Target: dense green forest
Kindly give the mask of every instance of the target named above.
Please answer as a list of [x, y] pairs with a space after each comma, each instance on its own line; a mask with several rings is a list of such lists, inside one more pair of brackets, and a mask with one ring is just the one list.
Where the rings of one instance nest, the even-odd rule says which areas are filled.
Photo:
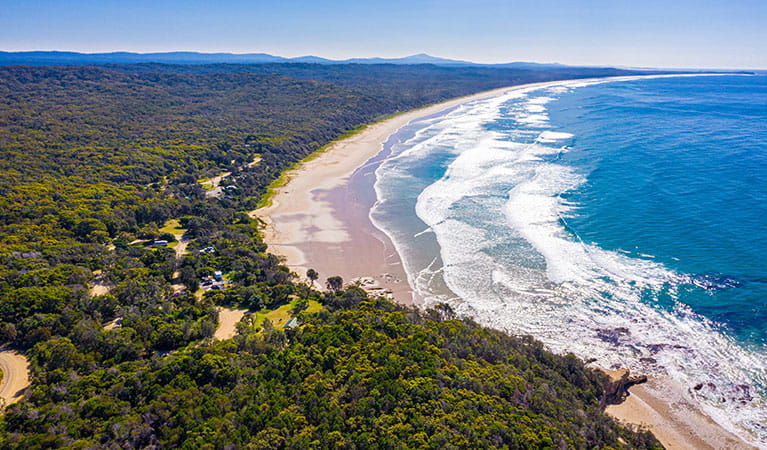
[[91, 355], [102, 355], [110, 333], [78, 333], [73, 340], [53, 337], [38, 347], [34, 361], [36, 370], [46, 374], [27, 401], [8, 410], [5, 420], [7, 445], [25, 447], [69, 445], [78, 448], [109, 446], [130, 448], [159, 447], [265, 448], [657, 448], [652, 436], [620, 428], [600, 410], [601, 375], [586, 369], [574, 356], [554, 356], [532, 339], [516, 338], [450, 317], [449, 310], [430, 310], [423, 315], [382, 300], [365, 300], [364, 291], [354, 287], [342, 293], [321, 297], [326, 309], [309, 317], [300, 329], [284, 331], [265, 324], [246, 326], [233, 340], [191, 347], [165, 357], [139, 358], [94, 365]]
[[[516, 83], [609, 74], [592, 70], [558, 72], [419, 66], [317, 66], [301, 64], [238, 66], [168, 66], [147, 64], [131, 66], [70, 67], [0, 67], [0, 341], [23, 351], [32, 363], [32, 386], [23, 402], [9, 407], [0, 421], [0, 447], [145, 447], [158, 446], [283, 448], [288, 447], [487, 447], [536, 448], [653, 447], [653, 437], [621, 429], [600, 412], [601, 378], [573, 357], [554, 356], [530, 339], [514, 338], [453, 318], [447, 310], [420, 313], [370, 298], [354, 287], [327, 295], [310, 289], [268, 252], [259, 235], [258, 222], [247, 215], [282, 170], [344, 133], [382, 116], [456, 96]], [[325, 305], [319, 313], [294, 312], [304, 325], [287, 332], [247, 316], [234, 340], [212, 342], [218, 319], [217, 305], [236, 305], [257, 311], [309, 300]], [[208, 196], [200, 180], [226, 171], [226, 195]], [[200, 290], [200, 281], [218, 272], [226, 274], [227, 290]], [[165, 224], [174, 219], [188, 247], [177, 255], [175, 237]], [[150, 245], [155, 240], [168, 240], [170, 247]], [[104, 328], [116, 318], [121, 326]], [[92, 291], [96, 283], [109, 289]]]
[[[335, 65], [302, 64], [296, 63], [247, 65], [243, 64], [178, 65], [144, 63], [128, 65], [105, 65], [111, 70], [134, 74], [149, 73], [175, 73], [198, 74], [228, 73], [232, 74], [247, 73], [281, 74], [299, 79], [329, 82], [357, 92], [376, 97], [388, 111], [411, 109], [422, 105], [476, 92], [506, 86], [563, 79], [630, 75], [638, 72], [609, 68], [577, 68], [565, 67], [547, 70], [512, 69], [481, 67], [449, 67], [426, 64], [414, 65], [399, 65], [387, 64], [377, 65], [357, 64]], [[654, 73], [644, 70], [642, 74]]]

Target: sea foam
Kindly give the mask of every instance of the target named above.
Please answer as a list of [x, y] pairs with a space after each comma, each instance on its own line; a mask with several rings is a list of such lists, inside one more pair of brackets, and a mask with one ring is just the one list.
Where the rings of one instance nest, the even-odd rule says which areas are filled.
[[[627, 367], [640, 372], [670, 376], [683, 386], [716, 386], [689, 392], [713, 418], [731, 430], [744, 433], [762, 443], [767, 442], [767, 432], [757, 424], [767, 423], [767, 404], [758, 386], [767, 386], [767, 357], [762, 351], [744, 348], [713, 323], [677, 301], [679, 290], [705, 283], [701, 277], [676, 273], [650, 258], [634, 256], [630, 252], [605, 250], [592, 243], [584, 242], [566, 226], [579, 207], [566, 201], [562, 195], [580, 187], [589, 176], [561, 163], [557, 156], [568, 150], [560, 144], [576, 137], [562, 130], [551, 130], [545, 105], [553, 101], [554, 96], [594, 82], [579, 82], [542, 89], [519, 91], [487, 101], [465, 105], [438, 119], [430, 121], [377, 169], [376, 191], [380, 200], [370, 217], [389, 235], [400, 253], [412, 284], [426, 305], [448, 300], [458, 312], [493, 327], [521, 334], [532, 334], [557, 352], [573, 352], [582, 357], [596, 357], [603, 367]], [[380, 212], [388, 200], [409, 197], [408, 203], [432, 233], [424, 234], [422, 224], [409, 233], [397, 232]], [[418, 262], [418, 239], [434, 239], [438, 244], [438, 255]], [[423, 178], [413, 175], [415, 167], [426, 167], [433, 160], [445, 161], [442, 173]], [[444, 284], [455, 296], [433, 288]]]

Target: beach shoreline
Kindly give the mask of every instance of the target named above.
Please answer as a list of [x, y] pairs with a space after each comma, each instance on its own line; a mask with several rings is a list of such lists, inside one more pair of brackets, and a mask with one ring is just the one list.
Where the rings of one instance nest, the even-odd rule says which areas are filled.
[[545, 82], [500, 88], [450, 100], [399, 114], [368, 126], [353, 135], [329, 144], [319, 155], [301, 163], [284, 174], [290, 181], [271, 192], [270, 204], [249, 213], [250, 217], [257, 217], [264, 222], [263, 234], [271, 252], [283, 258], [285, 264], [302, 278], [309, 268], [317, 270], [321, 280], [338, 275], [347, 283], [356, 280], [369, 292], [385, 295], [404, 305], [413, 306], [415, 299], [400, 258], [391, 240], [373, 224], [369, 217], [369, 211], [375, 196], [372, 186], [375, 179], [374, 166], [365, 165], [383, 150], [385, 142], [400, 129], [415, 120], [445, 112], [464, 103], [495, 97], [511, 90], [533, 88], [557, 82]]
[[418, 302], [396, 247], [388, 235], [373, 224], [368, 214], [375, 201], [375, 169], [381, 161], [371, 162], [384, 148], [387, 141], [401, 129], [414, 121], [445, 113], [463, 104], [496, 97], [508, 92], [535, 89], [563, 83], [597, 82], [602, 80], [623, 81], [646, 78], [680, 77], [724, 74], [705, 74], [701, 73], [628, 76], [548, 81], [503, 87], [461, 97], [397, 114], [366, 126], [350, 135], [332, 142], [303, 160], [280, 176], [286, 182], [271, 189], [266, 203], [248, 213], [250, 217], [260, 219], [263, 223], [262, 233], [270, 251], [284, 259], [284, 264], [304, 279], [307, 269], [318, 270], [320, 287], [324, 286], [324, 279], [337, 275], [342, 277], [346, 283], [362, 279], [364, 286], [374, 293], [384, 294], [400, 303], [411, 306]]
[[[287, 173], [289, 182], [273, 191], [270, 205], [250, 212], [251, 217], [259, 217], [264, 223], [263, 234], [270, 251], [283, 258], [285, 264], [302, 278], [309, 268], [319, 271], [321, 284], [328, 277], [338, 275], [347, 283], [357, 279], [359, 285], [374, 294], [383, 294], [406, 306], [417, 306], [417, 299], [410, 285], [400, 257], [390, 238], [372, 223], [369, 213], [375, 199], [373, 188], [375, 177], [374, 170], [381, 161], [370, 162], [385, 148], [385, 143], [403, 127], [416, 120], [446, 112], [462, 104], [495, 97], [511, 91], [532, 89], [569, 82], [591, 82], [599, 79], [577, 79], [520, 85], [491, 90], [403, 113], [374, 124], [347, 138], [331, 143], [323, 153], [301, 164]], [[621, 422], [648, 427], [667, 448], [755, 448], [722, 427], [685, 399], [683, 388], [665, 379], [652, 379], [645, 385], [633, 386], [625, 403], [608, 407], [607, 413]], [[610, 80], [634, 79], [643, 77], [617, 77]]]
[[684, 396], [684, 389], [668, 377], [649, 377], [646, 383], [631, 386], [628, 390], [628, 395], [622, 403], [607, 406], [605, 412], [621, 423], [650, 430], [667, 450], [701, 449], [757, 449], [741, 438], [725, 429]]

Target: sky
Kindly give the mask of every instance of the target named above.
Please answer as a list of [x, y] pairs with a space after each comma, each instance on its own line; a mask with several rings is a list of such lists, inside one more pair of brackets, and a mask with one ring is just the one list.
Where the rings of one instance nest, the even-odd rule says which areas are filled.
[[250, 53], [266, 53], [288, 57], [313, 55], [334, 59], [357, 57], [399, 57], [419, 53], [483, 63], [498, 63], [516, 61], [553, 62], [575, 65], [605, 65], [631, 67], [767, 69], [767, 0], [463, 0], [209, 0], [0, 0], [0, 51], [63, 50], [91, 53], [117, 51], [147, 52], [184, 51]]

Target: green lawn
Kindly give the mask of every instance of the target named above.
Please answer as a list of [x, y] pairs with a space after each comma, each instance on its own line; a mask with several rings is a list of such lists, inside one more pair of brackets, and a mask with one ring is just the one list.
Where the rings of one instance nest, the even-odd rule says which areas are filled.
[[181, 226], [178, 219], [172, 219], [167, 221], [163, 227], [159, 229], [159, 233], [169, 233], [175, 235], [183, 235], [187, 230]]
[[[299, 299], [296, 299], [273, 310], [263, 310], [255, 313], [255, 319], [253, 323], [260, 326], [264, 319], [269, 319], [276, 328], [280, 328], [288, 322], [292, 317], [290, 313], [293, 309], [295, 304]], [[308, 313], [314, 313], [319, 311], [322, 309], [322, 305], [315, 300], [309, 300], [308, 308], [304, 311]]]

